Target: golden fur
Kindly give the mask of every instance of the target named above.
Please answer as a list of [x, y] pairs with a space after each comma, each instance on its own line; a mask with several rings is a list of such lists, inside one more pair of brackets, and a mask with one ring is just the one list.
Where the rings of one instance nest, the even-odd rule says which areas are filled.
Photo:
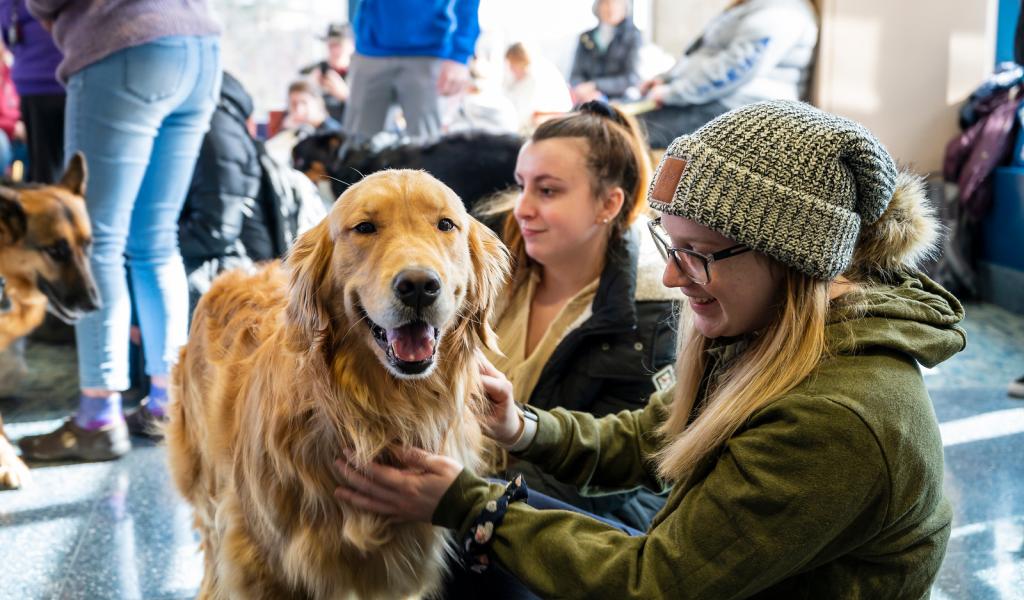
[[[201, 598], [397, 598], [429, 594], [436, 589], [443, 571], [444, 533], [431, 525], [400, 523], [353, 508], [335, 499], [334, 461], [348, 448], [358, 464], [389, 456], [389, 448], [405, 444], [452, 456], [472, 469], [479, 464], [481, 437], [475, 414], [483, 404], [474, 352], [482, 344], [493, 344], [486, 319], [508, 269], [508, 254], [496, 236], [467, 214], [456, 194], [435, 179], [419, 171], [385, 171], [372, 175], [346, 190], [324, 221], [300, 237], [283, 265], [270, 265], [253, 276], [234, 271], [221, 276], [197, 306], [188, 342], [172, 375], [172, 399], [167, 437], [173, 476], [184, 497], [193, 505], [205, 555]], [[436, 320], [440, 334], [433, 367], [418, 375], [398, 372], [374, 338], [366, 317], [380, 325], [398, 313], [393, 285], [397, 274], [411, 267], [431, 269], [441, 276], [441, 294], [426, 320]], [[359, 233], [355, 226], [369, 222], [377, 228], [373, 233]], [[447, 217], [457, 228], [443, 232], [438, 224]]]
[[[11, 345], [41, 324], [47, 311], [69, 323], [99, 306], [99, 294], [92, 276], [87, 253], [91, 240], [91, 229], [84, 200], [87, 172], [84, 156], [80, 152], [72, 158], [59, 184], [13, 188], [0, 186], [0, 275], [3, 279], [3, 309], [0, 313], [0, 369], [4, 379], [0, 385], [5, 390], [13, 389], [25, 370], [23, 359]], [[20, 487], [29, 474], [27, 468], [17, 456], [3, 432], [3, 423], [0, 417], [0, 489]]]

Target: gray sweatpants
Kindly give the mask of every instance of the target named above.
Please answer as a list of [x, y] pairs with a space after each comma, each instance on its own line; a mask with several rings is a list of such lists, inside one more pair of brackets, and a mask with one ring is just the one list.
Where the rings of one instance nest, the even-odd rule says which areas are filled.
[[439, 136], [441, 125], [441, 109], [437, 85], [442, 59], [431, 57], [373, 57], [357, 54], [352, 57], [348, 75], [348, 83], [351, 89], [344, 115], [343, 130], [355, 141], [365, 142], [383, 130], [390, 105], [397, 103], [404, 114], [406, 135], [413, 141], [425, 141]]

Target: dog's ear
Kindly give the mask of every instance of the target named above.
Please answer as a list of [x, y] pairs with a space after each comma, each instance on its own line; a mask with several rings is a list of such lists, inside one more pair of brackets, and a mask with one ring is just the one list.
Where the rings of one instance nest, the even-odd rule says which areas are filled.
[[16, 190], [0, 186], [0, 246], [15, 244], [23, 238], [27, 231], [27, 217], [20, 201]]
[[472, 311], [470, 316], [474, 329], [482, 344], [496, 353], [501, 353], [497, 347], [494, 333], [489, 324], [489, 319], [496, 301], [509, 276], [511, 260], [507, 248], [491, 230], [475, 219], [471, 218], [468, 238], [474, 276], [468, 291], [468, 300]]
[[326, 284], [333, 251], [333, 244], [330, 237], [328, 220], [324, 219], [321, 223], [301, 235], [290, 250], [285, 262], [290, 274], [291, 289], [286, 312], [287, 319], [303, 337], [303, 341], [311, 347], [321, 344], [327, 336], [330, 320], [330, 314], [322, 296], [322, 289]]
[[77, 195], [85, 197], [88, 174], [85, 157], [81, 151], [77, 151], [69, 162], [59, 184]]

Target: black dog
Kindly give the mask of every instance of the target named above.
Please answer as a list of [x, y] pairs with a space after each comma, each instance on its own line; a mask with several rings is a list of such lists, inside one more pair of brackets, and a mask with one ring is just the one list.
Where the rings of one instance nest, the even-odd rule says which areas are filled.
[[295, 168], [305, 173], [315, 182], [326, 176], [330, 176], [334, 195], [339, 195], [350, 185], [372, 173], [389, 168], [422, 169], [445, 183], [456, 192], [470, 211], [482, 199], [515, 185], [514, 173], [517, 156], [523, 141], [519, 136], [474, 132], [451, 134], [429, 144], [402, 144], [374, 151], [366, 147], [346, 148], [344, 132], [329, 132], [309, 137], [293, 148], [293, 163]]

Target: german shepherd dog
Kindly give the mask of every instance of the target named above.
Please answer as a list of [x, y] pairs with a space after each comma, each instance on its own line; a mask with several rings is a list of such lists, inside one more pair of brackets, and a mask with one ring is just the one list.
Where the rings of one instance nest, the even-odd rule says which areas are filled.
[[373, 173], [386, 169], [413, 169], [426, 171], [450, 187], [470, 211], [481, 200], [515, 185], [514, 173], [517, 157], [524, 140], [517, 135], [474, 132], [450, 134], [428, 144], [400, 144], [377, 150], [362, 146], [348, 147], [344, 132], [326, 132], [306, 139], [295, 146], [292, 153], [293, 165], [317, 183], [325, 176], [329, 176], [335, 198], [343, 193], [348, 186]]
[[[0, 352], [7, 350], [15, 341], [31, 332], [43, 321], [46, 311], [70, 324], [82, 315], [99, 307], [99, 293], [91, 272], [88, 255], [91, 243], [91, 228], [84, 199], [87, 171], [84, 155], [76, 152], [58, 185], [0, 186], [0, 276], [3, 280], [3, 292], [0, 296], [0, 308], [7, 305], [0, 317]], [[15, 454], [4, 433], [0, 417], [0, 489], [19, 487], [28, 471]]]

